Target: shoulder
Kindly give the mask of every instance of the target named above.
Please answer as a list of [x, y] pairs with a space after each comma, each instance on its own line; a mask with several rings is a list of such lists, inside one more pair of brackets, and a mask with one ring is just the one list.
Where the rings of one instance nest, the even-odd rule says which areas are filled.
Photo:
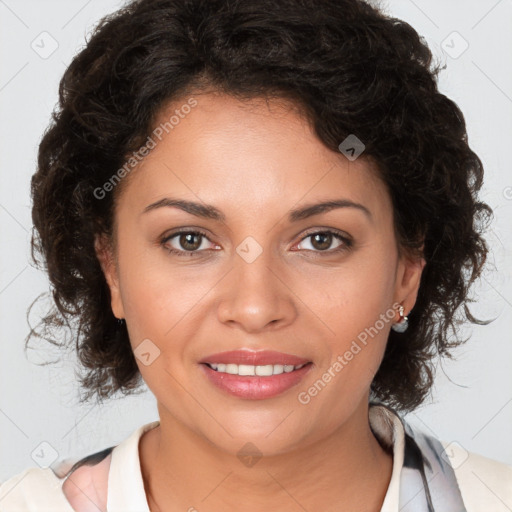
[[43, 510], [59, 512], [70, 512], [69, 505], [63, 497], [61, 490], [62, 482], [49, 467], [45, 469], [32, 467], [14, 476], [0, 484], [0, 510], [3, 512], [27, 512]]
[[85, 457], [71, 466], [67, 461], [62, 461], [56, 469], [31, 467], [5, 481], [0, 484], [0, 512], [67, 512], [96, 510], [104, 510], [106, 506], [108, 483], [108, 477], [112, 447]]
[[108, 491], [108, 477], [111, 459], [111, 453], [112, 447], [110, 449], [100, 452], [80, 461], [71, 469], [62, 487], [62, 491], [75, 510], [106, 510]]
[[[452, 499], [458, 508], [451, 508], [459, 510], [463, 503], [463, 509], [467, 512], [512, 512], [512, 466], [467, 450], [456, 441], [448, 442], [433, 436], [421, 429], [401, 419], [405, 434], [404, 466], [411, 467], [417, 466], [418, 449], [420, 453], [419, 458], [426, 462], [424, 466], [428, 476], [428, 483], [435, 499], [443, 501]], [[414, 442], [408, 443], [411, 438]]]
[[465, 504], [468, 512], [478, 512], [490, 510], [494, 512], [510, 512], [512, 508], [512, 466], [481, 455], [476, 453], [466, 451], [459, 443], [455, 442], [450, 443], [441, 441], [454, 472]]

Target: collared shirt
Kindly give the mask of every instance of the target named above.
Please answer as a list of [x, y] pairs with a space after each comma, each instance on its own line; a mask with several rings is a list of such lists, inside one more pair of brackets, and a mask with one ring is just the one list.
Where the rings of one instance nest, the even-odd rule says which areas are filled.
[[[476, 454], [466, 452], [461, 446], [455, 443], [443, 443], [419, 430], [413, 428], [391, 409], [382, 404], [371, 403], [369, 410], [369, 425], [381, 444], [391, 449], [393, 454], [392, 473], [387, 492], [380, 512], [512, 512], [512, 467]], [[159, 420], [138, 427], [128, 438], [117, 445], [91, 455], [72, 464], [68, 461], [61, 461], [54, 469], [32, 467], [14, 476], [0, 485], [0, 512], [83, 512], [72, 508], [62, 489], [64, 481], [74, 469], [83, 464], [94, 465], [109, 456], [107, 512], [149, 512], [141, 470], [139, 454], [139, 440], [145, 432], [159, 425]]]

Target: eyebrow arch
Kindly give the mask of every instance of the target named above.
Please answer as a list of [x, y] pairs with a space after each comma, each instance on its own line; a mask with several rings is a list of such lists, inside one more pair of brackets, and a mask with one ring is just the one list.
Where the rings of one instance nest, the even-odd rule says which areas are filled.
[[[164, 198], [145, 207], [142, 214], [162, 207], [175, 207], [195, 216], [200, 217], [207, 218], [225, 223], [226, 217], [220, 210], [213, 206], [180, 199]], [[373, 221], [372, 214], [364, 205], [345, 199], [338, 199], [325, 202], [307, 205], [290, 211], [288, 216], [289, 222], [295, 222], [338, 208], [345, 208], [349, 207], [358, 209], [364, 213], [370, 221]]]
[[358, 209], [364, 213], [370, 221], [373, 221], [372, 215], [369, 209], [363, 205], [346, 199], [338, 199], [320, 203], [308, 205], [290, 211], [289, 216], [289, 221], [294, 222], [338, 208], [345, 208], [349, 207]]
[[223, 222], [225, 222], [226, 218], [222, 212], [212, 205], [207, 205], [190, 201], [170, 198], [164, 198], [145, 207], [142, 213], [144, 213], [163, 207], [175, 207], [195, 216], [207, 218]]

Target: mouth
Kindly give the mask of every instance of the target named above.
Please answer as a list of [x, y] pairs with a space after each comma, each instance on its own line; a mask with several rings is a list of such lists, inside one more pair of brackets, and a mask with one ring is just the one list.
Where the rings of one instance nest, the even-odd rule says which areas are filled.
[[268, 399], [282, 394], [299, 384], [313, 366], [312, 362], [297, 356], [271, 351], [262, 351], [238, 350], [210, 355], [202, 360], [199, 365], [208, 382], [223, 393], [240, 398], [254, 400]]

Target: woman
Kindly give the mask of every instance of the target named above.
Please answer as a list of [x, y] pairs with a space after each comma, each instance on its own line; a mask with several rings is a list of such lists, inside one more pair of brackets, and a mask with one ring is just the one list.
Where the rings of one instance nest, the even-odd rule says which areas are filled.
[[[430, 51], [409, 24], [389, 18], [361, 0], [313, 1], [140, 0], [105, 18], [62, 78], [59, 109], [40, 146], [37, 172], [32, 179], [34, 248], [46, 264], [58, 312], [46, 322], [75, 321], [78, 328], [78, 357], [88, 372], [80, 381], [89, 398], [134, 392], [143, 380], [157, 399], [159, 420], [140, 427], [121, 443], [57, 470], [30, 468], [0, 486], [0, 510], [125, 511], [296, 511], [444, 511], [509, 510], [512, 505], [512, 468], [445, 443], [409, 426], [398, 414], [418, 408], [433, 386], [433, 358], [462, 343], [455, 330], [465, 320], [477, 322], [465, 309], [471, 285], [481, 273], [488, 251], [482, 234], [492, 210], [476, 197], [484, 179], [481, 161], [469, 147], [463, 117], [456, 104], [438, 92]], [[487, 483], [476, 487], [475, 477]]]

